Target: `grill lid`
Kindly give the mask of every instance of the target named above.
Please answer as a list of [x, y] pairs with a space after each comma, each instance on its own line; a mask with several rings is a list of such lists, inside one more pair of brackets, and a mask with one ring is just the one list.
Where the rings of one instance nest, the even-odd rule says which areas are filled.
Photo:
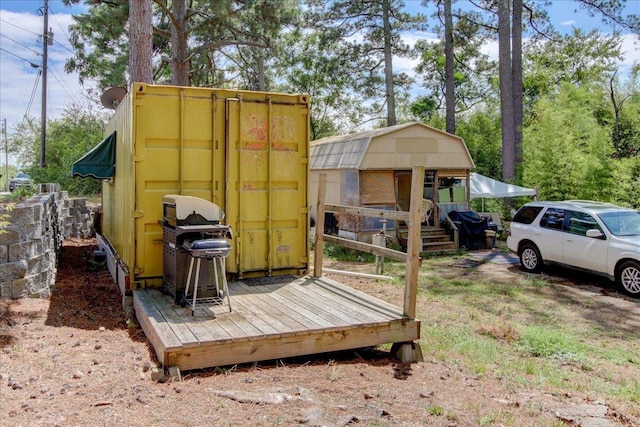
[[219, 223], [225, 216], [224, 211], [216, 204], [204, 199], [196, 197], [179, 195], [165, 195], [163, 198], [163, 203], [165, 206], [165, 216], [171, 216], [173, 220], [182, 221], [186, 221], [191, 215], [191, 219], [198, 218], [196, 221], [201, 224], [203, 223], [202, 219], [210, 223]]
[[230, 244], [227, 240], [214, 238], [210, 239], [188, 240], [183, 243], [183, 248], [188, 251], [194, 256], [205, 255], [219, 256], [224, 257], [228, 256], [232, 248]]

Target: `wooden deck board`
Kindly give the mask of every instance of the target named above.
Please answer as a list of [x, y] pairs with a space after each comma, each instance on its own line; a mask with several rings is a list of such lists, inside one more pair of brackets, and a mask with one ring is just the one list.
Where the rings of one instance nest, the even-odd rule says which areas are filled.
[[398, 316], [402, 316], [402, 309], [398, 307], [379, 299], [374, 299], [369, 295], [361, 291], [351, 288], [349, 288], [337, 282], [332, 281], [324, 277], [322, 277], [313, 282], [314, 285], [340, 297], [352, 301], [357, 301], [360, 308], [372, 312], [378, 313], [382, 316], [390, 318], [395, 318]]
[[293, 304], [306, 307], [318, 316], [319, 316], [330, 322], [332, 327], [347, 327], [351, 325], [359, 325], [363, 323], [363, 316], [355, 316], [343, 307], [333, 304], [317, 293], [314, 298], [311, 294], [306, 294], [302, 292], [297, 288], [287, 288], [281, 292], [291, 300]]
[[235, 311], [230, 312], [220, 316], [226, 323], [230, 323], [234, 325], [231, 328], [237, 331], [241, 331], [243, 332], [238, 332], [238, 336], [234, 336], [234, 341], [237, 341], [241, 339], [251, 339], [256, 337], [261, 338], [266, 334], [262, 331], [247, 319], [247, 317]]
[[154, 298], [154, 301], [165, 316], [172, 329], [183, 343], [184, 346], [196, 346], [205, 343], [233, 339], [229, 334], [220, 332], [213, 334], [207, 329], [202, 327], [203, 319], [198, 316], [191, 316], [191, 309], [188, 307], [183, 308], [174, 304], [171, 298], [167, 297], [165, 298]]
[[164, 317], [152, 300], [146, 293], [140, 293], [137, 299], [134, 298], [134, 308], [139, 322], [145, 330], [155, 332], [147, 336], [156, 350], [161, 354], [166, 351], [170, 351], [174, 349], [178, 349], [182, 347], [182, 343], [179, 338], [175, 335], [170, 327], [166, 322]]
[[171, 298], [154, 289], [134, 291], [134, 304], [138, 318], [158, 357], [167, 366], [177, 366], [184, 370], [258, 361], [365, 347], [394, 342], [405, 342], [419, 339], [420, 322], [402, 315], [402, 309], [325, 277], [305, 277], [272, 284], [236, 282], [229, 283], [232, 312], [221, 313], [208, 308], [198, 308], [192, 317], [190, 307], [178, 307]]
[[235, 286], [243, 288], [246, 291], [258, 291], [261, 297], [258, 304], [255, 303], [251, 306], [255, 312], [264, 314], [278, 320], [278, 326], [281, 331], [298, 333], [301, 332], [306, 333], [309, 327], [291, 315], [291, 309], [282, 303], [275, 295], [279, 293], [273, 292], [266, 292], [262, 286], [250, 287], [240, 281], [234, 283]]
[[286, 290], [282, 289], [277, 292], [273, 292], [266, 287], [262, 286], [252, 286], [250, 289], [276, 301], [283, 316], [290, 318], [294, 318], [300, 326], [302, 330], [307, 331], [310, 329], [319, 329], [331, 327], [335, 325], [320, 317], [315, 313], [308, 310], [306, 308], [296, 304], [288, 298], [286, 296]]
[[300, 292], [313, 299], [315, 295], [321, 295], [322, 301], [329, 301], [334, 309], [347, 313], [360, 320], [368, 319], [372, 322], [386, 321], [396, 318], [398, 314], [389, 315], [389, 313], [380, 313], [367, 307], [369, 303], [364, 299], [359, 296], [342, 292], [338, 292], [333, 288], [328, 288], [321, 286], [320, 280], [306, 280], [312, 285], [305, 285], [305, 282], [297, 283], [297, 286], [291, 288], [292, 291]]

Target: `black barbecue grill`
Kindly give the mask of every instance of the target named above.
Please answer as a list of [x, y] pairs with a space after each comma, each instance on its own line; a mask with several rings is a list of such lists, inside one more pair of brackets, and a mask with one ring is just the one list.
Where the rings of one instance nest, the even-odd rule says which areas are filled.
[[[226, 297], [229, 311], [231, 310], [226, 278], [225, 260], [233, 248], [228, 240], [232, 238], [231, 227], [221, 224], [225, 214], [216, 204], [196, 197], [176, 195], [168, 195], [163, 198], [163, 273], [165, 290], [175, 297], [175, 302], [184, 307], [190, 301], [193, 315], [196, 306], [221, 306]], [[203, 265], [202, 260], [206, 261]]]

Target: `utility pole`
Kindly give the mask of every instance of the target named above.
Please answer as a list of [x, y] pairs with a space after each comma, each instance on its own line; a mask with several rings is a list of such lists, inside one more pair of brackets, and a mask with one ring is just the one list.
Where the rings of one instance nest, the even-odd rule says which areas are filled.
[[41, 132], [40, 155], [40, 167], [44, 168], [46, 166], [45, 161], [46, 129], [47, 88], [48, 51], [48, 46], [53, 44], [53, 34], [48, 28], [48, 0], [44, 0], [44, 6], [42, 10], [44, 21], [44, 26], [42, 38], [43, 48], [42, 82], [42, 92], [41, 115]]
[[9, 191], [9, 179], [8, 156], [8, 151], [7, 128], [7, 123], [6, 119], [3, 119], [2, 126], [2, 130], [4, 138], [5, 148], [5, 191]]

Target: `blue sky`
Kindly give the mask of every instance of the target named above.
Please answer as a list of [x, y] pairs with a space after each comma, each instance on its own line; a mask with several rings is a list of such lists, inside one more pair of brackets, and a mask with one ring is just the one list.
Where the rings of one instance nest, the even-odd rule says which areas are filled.
[[[42, 47], [37, 38], [43, 32], [43, 17], [37, 12], [44, 4], [43, 0], [0, 0], [0, 120], [6, 119], [9, 136], [22, 117], [26, 114], [39, 120], [41, 107], [41, 82], [38, 77], [39, 69], [32, 66], [41, 64]], [[64, 70], [64, 61], [73, 54], [68, 41], [69, 34], [67, 28], [72, 22], [72, 14], [82, 13], [85, 9], [83, 6], [65, 7], [60, 0], [49, 0], [49, 26], [54, 34], [54, 44], [48, 48], [49, 62], [47, 101], [47, 115], [49, 119], [54, 119], [62, 114], [65, 107], [72, 103], [102, 109], [99, 103], [100, 94], [95, 92], [93, 82], [87, 82], [81, 87], [76, 74], [67, 74]], [[549, 10], [553, 25], [559, 30], [571, 31], [572, 26], [587, 30], [598, 28], [603, 32], [610, 33], [612, 29], [604, 24], [597, 18], [591, 18], [579, 9], [573, 0], [554, 0]], [[634, 44], [632, 35], [628, 35], [623, 47], [628, 55], [622, 67], [630, 67], [633, 61], [640, 62], [640, 44]], [[426, 14], [431, 15], [421, 5], [421, 0], [405, 0], [406, 7], [412, 11], [419, 10]], [[399, 71], [410, 72], [414, 64], [406, 61], [396, 61], [393, 66]], [[640, 13], [640, 0], [628, 0], [626, 10], [630, 13]], [[419, 38], [434, 38], [430, 33], [406, 34], [405, 40], [409, 43]], [[488, 44], [485, 48], [487, 53], [495, 55], [498, 46]], [[456, 4], [463, 5], [466, 0], [459, 0]]]

